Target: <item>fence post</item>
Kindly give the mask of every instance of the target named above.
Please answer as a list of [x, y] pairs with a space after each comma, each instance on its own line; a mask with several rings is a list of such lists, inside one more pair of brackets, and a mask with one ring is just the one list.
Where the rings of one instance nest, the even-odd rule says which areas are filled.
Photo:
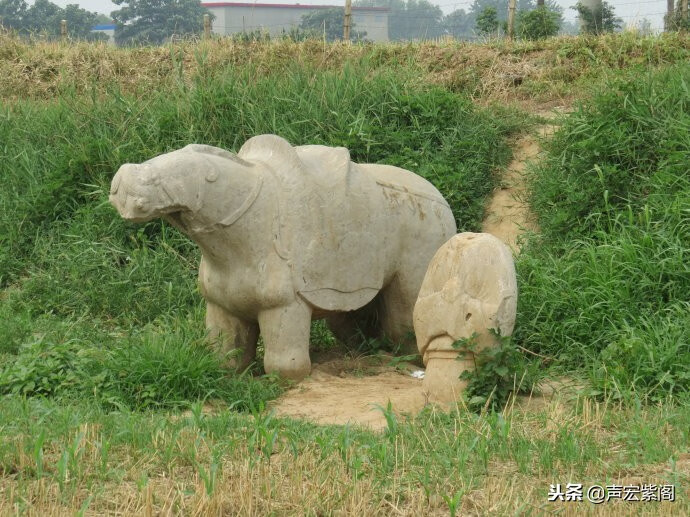
[[208, 14], [204, 14], [203, 19], [204, 35], [204, 39], [208, 39], [210, 38], [211, 30], [211, 24], [210, 15]]
[[507, 39], [513, 39], [514, 33], [514, 22], [516, 6], [516, 0], [509, 0], [509, 6], [508, 17], [507, 26], [508, 24], [507, 31]]
[[60, 22], [60, 26], [61, 38], [64, 42], [67, 38], [67, 22], [64, 18]]
[[351, 0], [346, 0], [345, 5], [344, 19], [343, 38], [346, 42], [350, 40], [351, 20], [351, 8], [352, 10]]

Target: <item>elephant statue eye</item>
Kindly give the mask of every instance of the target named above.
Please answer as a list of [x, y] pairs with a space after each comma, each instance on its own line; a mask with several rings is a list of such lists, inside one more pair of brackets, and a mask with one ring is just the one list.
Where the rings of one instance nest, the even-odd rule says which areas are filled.
[[216, 181], [218, 179], [218, 175], [219, 176], [217, 171], [212, 171], [208, 173], [207, 172], [206, 178], [205, 178], [207, 182], [211, 183]]

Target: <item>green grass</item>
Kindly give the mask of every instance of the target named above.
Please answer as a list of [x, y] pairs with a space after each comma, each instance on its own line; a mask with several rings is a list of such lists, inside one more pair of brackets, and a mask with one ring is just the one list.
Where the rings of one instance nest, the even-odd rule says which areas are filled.
[[597, 392], [623, 397], [632, 392], [658, 400], [690, 388], [690, 262], [688, 254], [690, 239], [690, 95], [690, 68], [682, 66], [643, 76], [613, 80], [601, 92], [566, 118], [549, 144], [547, 158], [533, 171], [530, 202], [537, 215], [542, 234], [531, 241], [518, 261], [521, 294], [516, 339], [533, 351], [557, 357], [561, 367], [587, 370]]

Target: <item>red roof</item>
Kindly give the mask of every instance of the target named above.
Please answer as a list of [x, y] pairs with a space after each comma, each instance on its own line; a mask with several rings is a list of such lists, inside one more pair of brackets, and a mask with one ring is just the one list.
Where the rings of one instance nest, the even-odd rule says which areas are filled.
[[[272, 8], [312, 9], [342, 8], [342, 5], [317, 5], [295, 4], [278, 4], [229, 2], [203, 2], [200, 4], [204, 7], [249, 7]], [[352, 11], [379, 11], [388, 12], [390, 8], [382, 7], [365, 7], [353, 6]]]

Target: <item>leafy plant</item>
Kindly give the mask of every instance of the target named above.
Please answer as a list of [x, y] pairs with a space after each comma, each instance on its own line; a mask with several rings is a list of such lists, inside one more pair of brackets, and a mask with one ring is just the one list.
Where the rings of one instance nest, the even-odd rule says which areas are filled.
[[474, 360], [474, 369], [463, 371], [459, 377], [463, 380], [468, 381], [464, 394], [468, 408], [474, 411], [486, 410], [497, 411], [503, 408], [512, 393], [531, 387], [535, 381], [535, 364], [529, 365], [520, 351], [512, 342], [510, 336], [502, 336], [494, 329], [487, 329], [496, 339], [496, 344], [480, 346], [478, 339], [479, 335], [475, 332], [472, 336], [455, 341], [452, 346], [459, 351], [457, 360], [465, 360], [468, 355]]
[[107, 375], [100, 366], [97, 353], [91, 348], [86, 348], [79, 341], [71, 340], [61, 343], [52, 343], [40, 340], [23, 346], [15, 360], [8, 362], [0, 372], [0, 393], [14, 393], [29, 396], [47, 396], [67, 393], [87, 384], [87, 394], [90, 388], [97, 390], [105, 385]]
[[555, 36], [559, 32], [562, 20], [562, 16], [560, 12], [549, 8], [545, 6], [540, 6], [535, 9], [527, 11], [518, 11], [516, 24], [518, 33], [521, 38], [529, 40], [537, 40]]

